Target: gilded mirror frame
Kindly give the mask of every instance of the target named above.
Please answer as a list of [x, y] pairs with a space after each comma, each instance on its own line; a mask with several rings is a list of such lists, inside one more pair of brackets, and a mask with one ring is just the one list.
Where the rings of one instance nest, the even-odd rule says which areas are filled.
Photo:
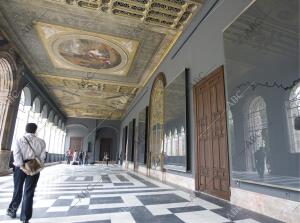
[[163, 138], [164, 134], [163, 130], [164, 118], [164, 92], [166, 84], [166, 79], [164, 73], [159, 73], [153, 82], [150, 96], [149, 117], [149, 144], [148, 142], [149, 147], [148, 152], [147, 167], [150, 169], [163, 170]]

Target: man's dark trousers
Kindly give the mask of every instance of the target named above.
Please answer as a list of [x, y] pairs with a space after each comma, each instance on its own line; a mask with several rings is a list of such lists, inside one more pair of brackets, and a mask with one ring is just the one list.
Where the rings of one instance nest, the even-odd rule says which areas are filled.
[[[15, 212], [17, 211], [22, 199], [22, 195], [23, 195], [23, 199], [21, 213], [20, 220], [23, 221], [28, 220], [32, 217], [32, 213], [33, 201], [34, 193], [39, 177], [39, 173], [33, 176], [29, 176], [24, 173], [20, 168], [21, 167], [16, 167], [15, 169], [13, 179], [14, 177], [14, 190], [13, 197], [8, 210], [11, 212]], [[24, 196], [23, 193], [23, 187], [25, 181]]]

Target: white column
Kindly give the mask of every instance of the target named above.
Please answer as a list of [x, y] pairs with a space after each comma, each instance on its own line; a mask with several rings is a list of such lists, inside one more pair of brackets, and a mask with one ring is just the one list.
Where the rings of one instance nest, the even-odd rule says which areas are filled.
[[42, 121], [43, 127], [43, 132], [42, 137], [45, 141], [46, 130], [47, 124], [47, 119], [43, 119], [43, 123]]
[[49, 143], [50, 139], [50, 122], [49, 124], [48, 120], [46, 120], [45, 133], [45, 138], [44, 138], [46, 145], [46, 151], [50, 152], [49, 151], [49, 147], [50, 147]]
[[64, 130], [63, 133], [62, 146], [63, 154], [65, 154], [65, 147], [66, 137], [66, 133]]
[[48, 151], [49, 153], [53, 153], [52, 143], [53, 131], [52, 132], [53, 123], [49, 123], [49, 139], [48, 143], [49, 147]]
[[58, 147], [57, 149], [58, 145], [57, 147], [58, 143], [58, 136], [57, 132], [58, 134], [58, 130], [57, 126], [54, 126], [55, 130], [54, 131], [55, 133], [54, 138], [54, 142], [55, 154], [58, 154]]
[[54, 153], [56, 153], [55, 142], [55, 135], [56, 131], [54, 130], [56, 130], [55, 125], [52, 125], [51, 130], [51, 149], [52, 153], [56, 154]]
[[25, 110], [26, 114], [25, 112], [26, 116], [26, 124], [29, 123], [30, 112], [31, 110], [31, 106], [25, 106]]
[[62, 154], [62, 150], [61, 146], [62, 142], [61, 144], [62, 138], [62, 133], [60, 128], [58, 128], [58, 140], [59, 138], [58, 143], [58, 153], [61, 154]]

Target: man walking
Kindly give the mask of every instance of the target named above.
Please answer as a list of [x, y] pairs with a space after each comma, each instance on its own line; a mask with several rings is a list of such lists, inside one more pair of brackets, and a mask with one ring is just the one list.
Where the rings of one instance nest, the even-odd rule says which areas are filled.
[[84, 157], [82, 156], [84, 156], [84, 152], [82, 150], [79, 154], [79, 165], [83, 165], [83, 161]]
[[265, 155], [266, 157], [264, 150], [264, 148], [262, 147], [260, 147], [259, 150], [258, 150], [254, 153], [255, 159], [256, 168], [258, 173], [261, 179], [262, 178], [264, 177], [265, 165]]
[[[34, 123], [28, 123], [26, 126], [26, 134], [22, 138], [18, 139], [17, 143], [13, 149], [14, 164], [15, 168], [13, 177], [14, 183], [14, 188], [13, 197], [6, 214], [12, 218], [16, 218], [16, 213], [23, 197], [20, 220], [25, 223], [28, 223], [29, 219], [31, 219], [32, 215], [33, 201], [34, 193], [40, 174], [40, 172], [32, 176], [25, 174], [20, 168], [27, 162], [37, 157], [41, 161], [42, 165], [46, 156], [46, 150], [45, 152], [46, 145], [44, 141], [35, 135], [38, 126]], [[25, 182], [24, 195], [23, 191], [24, 182]]]

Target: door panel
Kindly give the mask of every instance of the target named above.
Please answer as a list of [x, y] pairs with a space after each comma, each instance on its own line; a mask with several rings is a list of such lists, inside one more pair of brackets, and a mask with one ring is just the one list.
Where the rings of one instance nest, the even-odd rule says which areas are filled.
[[229, 200], [230, 195], [229, 178], [229, 173], [227, 135], [225, 98], [223, 67], [221, 67], [214, 71], [206, 78], [198, 83], [194, 88], [194, 99], [195, 103], [196, 125], [196, 189], [216, 196], [225, 199]]
[[80, 151], [81, 151], [83, 142], [83, 137], [71, 137], [70, 140], [70, 149], [74, 152], [75, 150]]

